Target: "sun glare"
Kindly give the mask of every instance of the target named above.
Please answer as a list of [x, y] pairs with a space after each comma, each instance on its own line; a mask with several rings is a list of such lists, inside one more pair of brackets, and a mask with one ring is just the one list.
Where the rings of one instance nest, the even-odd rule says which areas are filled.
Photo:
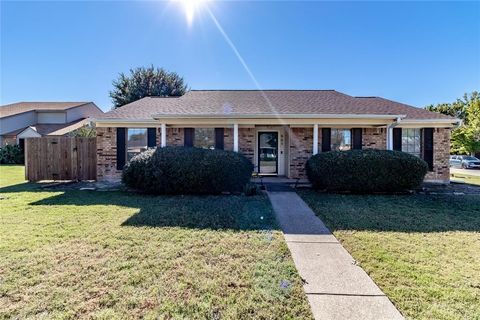
[[195, 14], [202, 5], [204, 1], [205, 0], [177, 0], [183, 7], [188, 25], [191, 25], [193, 22]]

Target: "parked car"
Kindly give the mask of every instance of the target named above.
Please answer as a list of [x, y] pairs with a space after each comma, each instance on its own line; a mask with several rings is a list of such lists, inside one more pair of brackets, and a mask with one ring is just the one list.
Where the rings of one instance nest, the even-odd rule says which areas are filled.
[[456, 167], [465, 169], [476, 168], [480, 168], [480, 161], [478, 158], [471, 156], [454, 155], [450, 157], [450, 166], [452, 167]]

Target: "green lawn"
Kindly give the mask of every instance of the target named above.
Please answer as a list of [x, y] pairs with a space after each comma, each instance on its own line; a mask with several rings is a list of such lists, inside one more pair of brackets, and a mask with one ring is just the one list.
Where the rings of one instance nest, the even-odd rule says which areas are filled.
[[23, 166], [0, 166], [0, 318], [24, 318], [67, 319], [86, 318], [109, 319], [121, 318], [190, 319], [277, 319], [281, 318], [310, 319], [311, 315], [301, 282], [282, 236], [276, 227], [271, 207], [266, 197], [219, 196], [201, 197], [186, 196], [156, 197], [119, 192], [65, 191], [39, 189], [36, 185], [23, 182]]
[[349, 195], [322, 194], [314, 191], [303, 191], [299, 193], [311, 207], [333, 232], [346, 248], [407, 318], [422, 319], [480, 319], [480, 196], [451, 196], [415, 195], [393, 196]]

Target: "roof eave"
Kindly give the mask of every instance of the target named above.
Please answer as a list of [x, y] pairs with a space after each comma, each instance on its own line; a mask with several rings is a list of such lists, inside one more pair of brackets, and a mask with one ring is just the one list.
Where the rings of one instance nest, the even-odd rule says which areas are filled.
[[143, 123], [150, 123], [154, 124], [159, 123], [158, 121], [152, 118], [153, 119], [139, 119], [111, 118], [102, 118], [98, 119], [94, 118], [90, 118], [91, 122], [96, 123], [124, 123], [128, 122]]
[[402, 119], [402, 123], [410, 123], [414, 124], [419, 123], [447, 123], [456, 124], [461, 122], [461, 120], [456, 118], [449, 119], [441, 118], [435, 119], [431, 118], [423, 119], [410, 119], [406, 118], [408, 119]]

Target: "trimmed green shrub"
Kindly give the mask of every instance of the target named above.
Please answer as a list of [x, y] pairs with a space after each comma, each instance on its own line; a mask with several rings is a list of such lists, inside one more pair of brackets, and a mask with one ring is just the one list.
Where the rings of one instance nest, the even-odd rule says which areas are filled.
[[243, 193], [247, 196], [252, 196], [257, 195], [261, 193], [261, 191], [258, 185], [254, 183], [250, 182], [244, 186]]
[[128, 187], [152, 194], [218, 194], [224, 192], [242, 192], [245, 186], [250, 180], [254, 165], [242, 154], [230, 151], [183, 147], [163, 147], [165, 148], [150, 149], [132, 158], [123, 169], [122, 180]]
[[311, 157], [306, 164], [306, 169], [307, 175], [314, 188], [330, 191], [347, 191], [355, 193], [398, 192], [412, 189], [417, 187], [421, 184], [428, 169], [427, 163], [421, 159], [408, 153], [398, 151], [378, 150], [351, 150], [349, 151], [335, 151], [320, 153]]
[[20, 147], [19, 145], [5, 145], [4, 147], [0, 148], [0, 164], [23, 164], [24, 162], [24, 156], [23, 151]]

